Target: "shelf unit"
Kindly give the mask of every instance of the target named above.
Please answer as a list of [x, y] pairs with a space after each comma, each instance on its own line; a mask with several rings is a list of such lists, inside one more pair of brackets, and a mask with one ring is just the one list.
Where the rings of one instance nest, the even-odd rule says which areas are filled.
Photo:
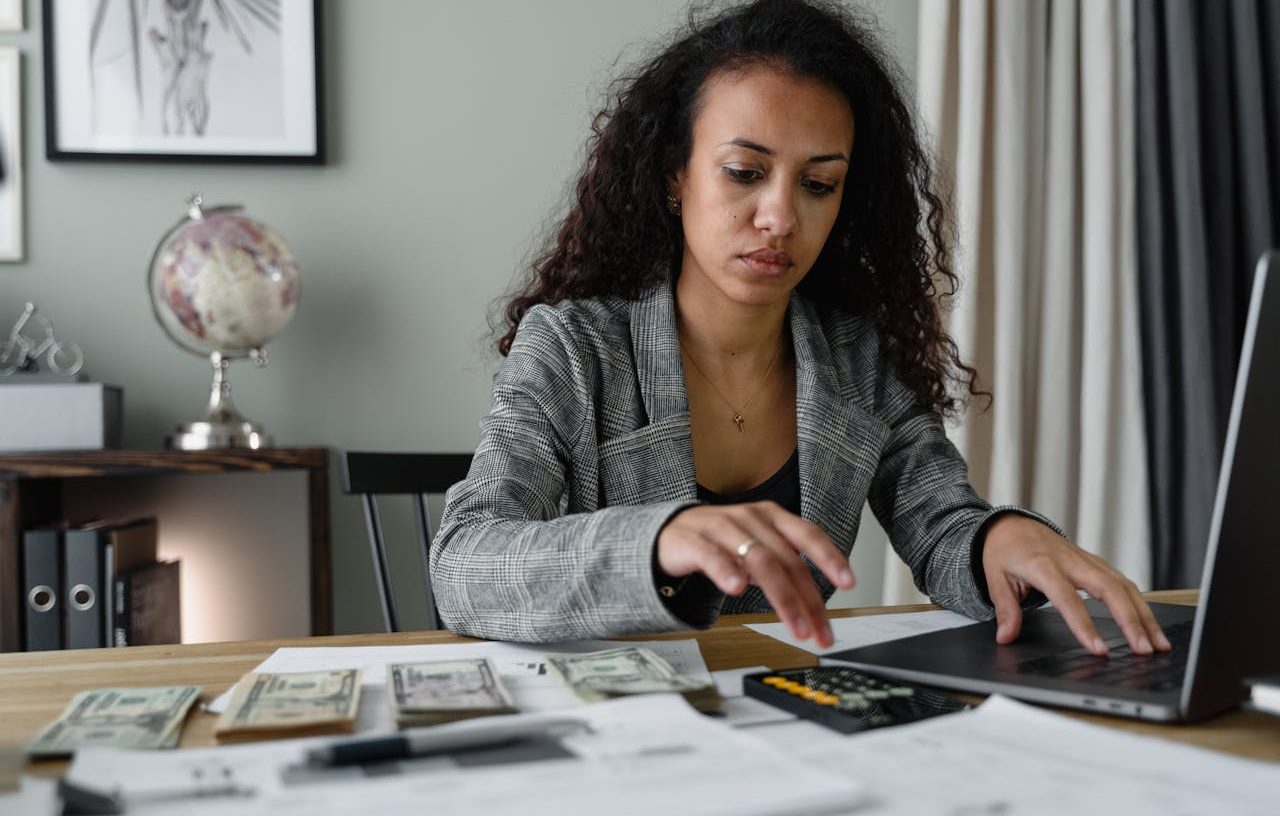
[[62, 486], [66, 480], [84, 478], [304, 470], [308, 476], [308, 499], [311, 635], [332, 634], [332, 604], [328, 475], [328, 449], [320, 447], [251, 450], [237, 449], [211, 451], [139, 450], [110, 450], [42, 452], [0, 454], [0, 653], [22, 650], [21, 531], [32, 526], [62, 519]]

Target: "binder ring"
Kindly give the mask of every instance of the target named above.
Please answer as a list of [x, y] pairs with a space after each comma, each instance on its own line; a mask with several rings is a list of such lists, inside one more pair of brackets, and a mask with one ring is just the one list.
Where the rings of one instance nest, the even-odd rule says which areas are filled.
[[31, 588], [28, 597], [29, 606], [33, 611], [42, 613], [50, 611], [56, 605], [56, 594], [50, 586], [46, 585], [38, 585]]
[[72, 608], [78, 611], [87, 611], [93, 608], [96, 600], [96, 595], [93, 588], [85, 584], [77, 584], [71, 589], [69, 597]]

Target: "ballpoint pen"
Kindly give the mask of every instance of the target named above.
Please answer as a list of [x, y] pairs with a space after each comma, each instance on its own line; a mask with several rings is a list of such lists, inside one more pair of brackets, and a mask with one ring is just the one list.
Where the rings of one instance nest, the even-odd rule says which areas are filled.
[[471, 722], [411, 729], [392, 736], [341, 740], [307, 751], [307, 762], [316, 766], [337, 766], [407, 758], [464, 749], [495, 746], [530, 738], [553, 738], [588, 729], [588, 722], [577, 718], [562, 717], [558, 718], [529, 719], [506, 722], [504, 718], [490, 722]]

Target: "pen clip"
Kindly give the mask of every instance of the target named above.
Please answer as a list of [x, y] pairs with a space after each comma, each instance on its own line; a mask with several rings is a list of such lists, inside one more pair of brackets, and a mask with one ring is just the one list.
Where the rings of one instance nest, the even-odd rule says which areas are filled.
[[124, 813], [124, 807], [118, 796], [118, 792], [102, 792], [73, 783], [64, 778], [58, 782], [58, 796], [63, 805], [62, 813], [66, 816], [113, 816]]
[[121, 787], [106, 791], [62, 778], [59, 782], [58, 793], [64, 805], [63, 816], [111, 816], [126, 813], [130, 803], [137, 803], [228, 796], [251, 796], [257, 793], [255, 789], [240, 782], [231, 768], [219, 762], [212, 762], [207, 766], [197, 765], [191, 769], [189, 785], [154, 791], [143, 791], [131, 796], [126, 789]]

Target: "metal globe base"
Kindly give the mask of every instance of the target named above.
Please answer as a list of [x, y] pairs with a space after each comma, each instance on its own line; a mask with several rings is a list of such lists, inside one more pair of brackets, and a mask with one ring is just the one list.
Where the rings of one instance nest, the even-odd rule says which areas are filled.
[[272, 437], [264, 432], [261, 425], [246, 421], [238, 424], [228, 423], [214, 423], [199, 421], [179, 426], [174, 433], [166, 438], [166, 448], [181, 450], [244, 449], [256, 449], [273, 447]]
[[[179, 426], [174, 433], [165, 438], [166, 448], [182, 450], [202, 450], [239, 448], [256, 449], [271, 447], [273, 443], [272, 437], [265, 432], [260, 424], [249, 421], [239, 413], [230, 396], [230, 384], [227, 378], [227, 370], [230, 360], [218, 351], [209, 354], [214, 375], [205, 419]], [[257, 349], [254, 357], [261, 365], [265, 365], [265, 354]]]

